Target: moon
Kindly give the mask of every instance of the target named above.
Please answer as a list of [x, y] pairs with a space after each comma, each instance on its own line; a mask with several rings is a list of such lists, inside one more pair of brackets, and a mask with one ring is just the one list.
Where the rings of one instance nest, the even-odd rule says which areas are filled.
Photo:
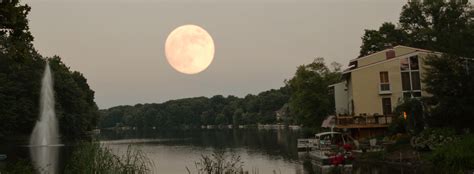
[[196, 25], [183, 25], [173, 30], [168, 36], [166, 40], [165, 47], [165, 52], [168, 63], [177, 71], [186, 74], [196, 74], [201, 72], [207, 68], [212, 62], [214, 57], [215, 50], [214, 43], [212, 38], [208, 32], [202, 28]]

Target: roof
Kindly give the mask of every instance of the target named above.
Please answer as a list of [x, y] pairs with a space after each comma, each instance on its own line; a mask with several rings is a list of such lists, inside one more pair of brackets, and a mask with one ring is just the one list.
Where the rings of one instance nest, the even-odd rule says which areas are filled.
[[[342, 72], [343, 74], [347, 74], [352, 72], [355, 71], [369, 67], [379, 64], [395, 60], [398, 60], [399, 58], [408, 57], [414, 55], [415, 55], [421, 52], [426, 52], [424, 51], [417, 51], [419, 50], [405, 54], [397, 56], [393, 58], [380, 61], [366, 65], [358, 67], [354, 69], [347, 69]], [[428, 52], [430, 53], [439, 54], [439, 52]]]
[[398, 46], [390, 47], [388, 48], [371, 54], [361, 57], [350, 60], [350, 62], [366, 58], [371, 56], [375, 54], [381, 53], [382, 52], [386, 52], [386, 51], [401, 47], [412, 49], [416, 51], [429, 52], [434, 52], [436, 51], [432, 51], [424, 49], [412, 47], [401, 45], [396, 45]]

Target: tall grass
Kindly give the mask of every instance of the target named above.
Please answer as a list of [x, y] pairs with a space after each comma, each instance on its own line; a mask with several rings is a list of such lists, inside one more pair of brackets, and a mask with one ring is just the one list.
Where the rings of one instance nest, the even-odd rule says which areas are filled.
[[[210, 155], [201, 155], [201, 159], [199, 161], [195, 162], [195, 166], [197, 171], [197, 174], [239, 174], [244, 173], [243, 170], [243, 163], [241, 160], [240, 156], [234, 154], [228, 155], [226, 155], [225, 151], [221, 150], [219, 150]], [[187, 168], [189, 174], [191, 174], [190, 170], [186, 167], [186, 170]]]
[[[240, 156], [239, 156], [234, 153], [227, 153], [223, 150], [218, 150], [209, 155], [201, 155], [201, 159], [195, 163], [195, 165], [197, 172], [196, 174], [250, 174], [248, 173], [255, 174], [259, 174], [258, 168], [254, 168], [250, 171], [244, 171], [243, 167], [243, 163]], [[281, 174], [281, 171], [273, 170], [273, 174]], [[186, 168], [189, 174], [191, 174], [190, 170], [187, 166]]]
[[129, 145], [126, 152], [120, 156], [113, 153], [111, 149], [96, 142], [91, 143], [84, 143], [77, 148], [73, 153], [72, 156], [66, 166], [64, 173], [69, 174], [139, 174], [150, 173], [150, 168], [153, 164], [146, 156], [142, 151], [133, 147]]

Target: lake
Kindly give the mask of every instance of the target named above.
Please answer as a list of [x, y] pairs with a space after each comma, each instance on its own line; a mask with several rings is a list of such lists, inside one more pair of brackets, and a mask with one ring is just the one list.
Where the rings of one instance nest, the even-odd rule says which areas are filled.
[[[318, 173], [311, 164], [300, 158], [296, 149], [296, 139], [306, 136], [301, 130], [292, 130], [274, 129], [270, 130], [254, 129], [214, 129], [208, 130], [173, 130], [121, 131], [103, 131], [98, 136], [102, 143], [114, 150], [114, 152], [120, 154], [126, 151], [127, 147], [131, 144], [135, 145], [145, 153], [154, 163], [153, 173], [162, 173], [166, 174], [177, 173], [188, 173], [186, 167], [192, 172], [196, 171], [195, 167], [195, 163], [201, 159], [201, 155], [209, 155], [218, 150], [224, 150], [229, 153], [232, 153], [241, 157], [244, 169], [248, 171], [262, 174], [271, 173], [294, 174], [301, 174]], [[405, 174], [426, 173], [421, 170], [397, 166], [357, 163], [354, 167], [351, 173], [362, 174], [368, 173], [377, 174]]]

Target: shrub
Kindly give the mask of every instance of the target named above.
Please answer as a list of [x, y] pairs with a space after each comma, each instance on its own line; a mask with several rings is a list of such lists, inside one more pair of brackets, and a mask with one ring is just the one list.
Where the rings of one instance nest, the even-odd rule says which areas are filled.
[[432, 155], [430, 159], [434, 165], [439, 167], [444, 170], [448, 173], [464, 173], [470, 170], [474, 169], [474, 152], [472, 149], [474, 146], [474, 135], [471, 134], [463, 137], [458, 141], [450, 145], [444, 146], [434, 150]]
[[423, 131], [418, 135], [412, 137], [411, 142], [412, 147], [413, 147], [418, 150], [434, 150], [446, 144], [452, 143], [458, 140], [458, 138], [455, 134], [455, 132], [453, 129], [445, 128], [439, 128], [435, 129], [427, 129]]

